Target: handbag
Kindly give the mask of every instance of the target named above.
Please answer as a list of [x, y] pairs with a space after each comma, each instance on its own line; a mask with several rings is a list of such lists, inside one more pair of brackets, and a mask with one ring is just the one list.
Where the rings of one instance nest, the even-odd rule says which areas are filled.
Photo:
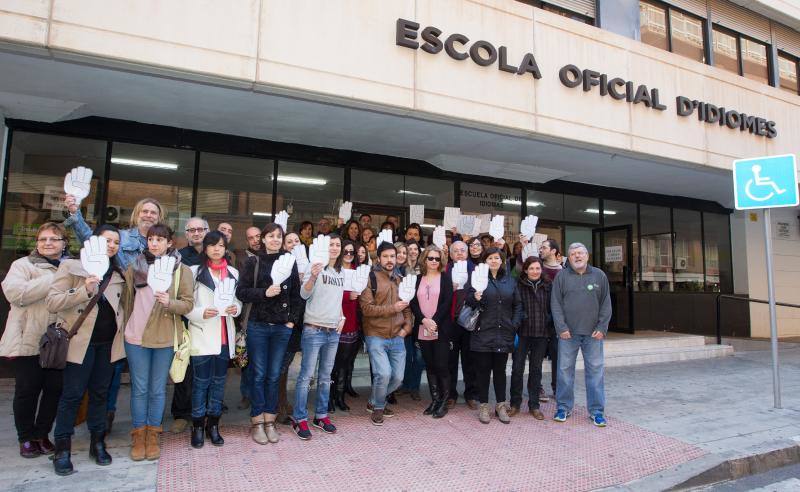
[[[247, 333], [247, 325], [252, 307], [252, 303], [248, 303], [244, 309], [241, 318], [241, 330], [236, 334], [235, 347], [235, 351], [233, 360], [233, 364], [235, 367], [242, 368], [246, 367], [248, 363], [248, 356], [246, 343]], [[253, 283], [253, 288], [257, 288], [257, 277], [260, 265], [260, 258], [255, 256], [256, 260]]]
[[[175, 351], [169, 372], [170, 377], [174, 383], [180, 383], [184, 380], [190, 360], [191, 337], [188, 329], [181, 321], [182, 329], [178, 329], [176, 324], [174, 331], [174, 351]], [[175, 285], [174, 289], [176, 299], [178, 295], [178, 291], [181, 275], [181, 269], [180, 265], [176, 272], [174, 281]], [[173, 315], [173, 323], [178, 323], [177, 316]], [[180, 341], [177, 337], [180, 330], [181, 336]]]
[[96, 306], [110, 282], [111, 276], [108, 276], [101, 284], [97, 293], [89, 302], [83, 310], [68, 332], [65, 328], [62, 322], [58, 322], [48, 325], [46, 331], [42, 336], [39, 343], [39, 352], [40, 366], [44, 369], [64, 369], [66, 366], [68, 350], [70, 341], [76, 334], [78, 330], [87, 317], [91, 310]]
[[465, 304], [460, 311], [457, 318], [457, 323], [466, 330], [471, 332], [476, 330], [482, 309], [480, 308], [473, 308]]

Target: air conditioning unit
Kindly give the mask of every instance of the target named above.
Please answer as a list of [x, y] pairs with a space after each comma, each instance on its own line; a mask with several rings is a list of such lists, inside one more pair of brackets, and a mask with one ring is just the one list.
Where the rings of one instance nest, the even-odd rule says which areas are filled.
[[106, 207], [105, 214], [104, 223], [113, 224], [119, 224], [120, 220], [121, 210], [121, 206], [110, 205]]
[[676, 257], [675, 265], [674, 269], [677, 270], [686, 270], [688, 266], [688, 259], [685, 257]]

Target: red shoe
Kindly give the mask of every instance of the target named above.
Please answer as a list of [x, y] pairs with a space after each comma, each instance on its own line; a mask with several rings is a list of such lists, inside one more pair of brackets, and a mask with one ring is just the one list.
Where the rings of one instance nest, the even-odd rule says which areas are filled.
[[292, 428], [299, 438], [303, 440], [308, 440], [312, 438], [312, 434], [308, 426], [307, 420], [303, 420], [299, 422], [292, 422]]
[[313, 426], [320, 429], [325, 433], [332, 434], [336, 433], [337, 429], [332, 423], [329, 417], [325, 417], [320, 419], [315, 418], [312, 423]]

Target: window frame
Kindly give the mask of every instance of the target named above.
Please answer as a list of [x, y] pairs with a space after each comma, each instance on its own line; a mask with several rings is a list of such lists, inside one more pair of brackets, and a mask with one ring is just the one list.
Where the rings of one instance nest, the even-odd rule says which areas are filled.
[[795, 75], [797, 80], [795, 90], [795, 94], [800, 95], [800, 57], [791, 54], [782, 50], [778, 49], [777, 52], [777, 58], [776, 62], [778, 65], [778, 74], [776, 87], [785, 92], [789, 92], [781, 87], [780, 76], [780, 66], [779, 59], [782, 57], [793, 61], [795, 66]]
[[[707, 42], [709, 25], [708, 19], [699, 16], [681, 8], [672, 5], [659, 0], [640, 0], [639, 3], [648, 3], [660, 8], [663, 8], [665, 12], [665, 20], [667, 39], [668, 52], [676, 54], [673, 50], [672, 29], [672, 22], [671, 13], [673, 10], [680, 13], [685, 16], [698, 20], [701, 24], [702, 34], [704, 61], [698, 61], [707, 65], [709, 61], [709, 47]], [[684, 58], [693, 59], [682, 55], [678, 55]]]

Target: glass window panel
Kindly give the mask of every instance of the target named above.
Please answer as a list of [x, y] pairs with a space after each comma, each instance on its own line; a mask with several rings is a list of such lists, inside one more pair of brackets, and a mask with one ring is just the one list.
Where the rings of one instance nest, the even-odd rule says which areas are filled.
[[402, 175], [386, 173], [373, 172], [354, 169], [351, 172], [351, 200], [354, 205], [354, 214], [359, 204], [372, 204], [397, 207], [399, 208], [403, 207], [405, 198], [403, 192], [404, 181]]
[[714, 65], [725, 70], [738, 74], [739, 70], [737, 43], [737, 39], [735, 36], [719, 30], [718, 28], [713, 27], [713, 39]]
[[700, 62], [705, 62], [703, 39], [703, 21], [700, 19], [670, 8], [670, 17], [672, 48], [673, 52]]
[[[4, 210], [2, 241], [0, 252], [0, 272], [5, 272], [13, 261], [28, 254], [34, 249], [36, 231], [41, 224], [48, 221], [62, 222], [68, 216], [64, 205], [64, 177], [72, 168], [83, 166], [93, 170], [90, 193], [81, 203], [81, 209], [89, 225], [96, 225], [99, 199], [98, 189], [102, 184], [105, 166], [107, 142], [98, 140], [91, 140], [23, 132], [13, 132], [8, 172], [7, 192], [3, 202]], [[79, 250], [79, 244], [71, 237], [70, 249], [75, 253]]]
[[796, 59], [783, 54], [779, 54], [778, 59], [780, 88], [794, 94], [798, 94], [798, 65]]
[[733, 293], [733, 284], [731, 268], [731, 250], [729, 224], [728, 216], [723, 214], [703, 213], [705, 241], [706, 283], [706, 290], [712, 292]]
[[743, 62], [743, 75], [747, 78], [765, 83], [768, 83], [768, 73], [767, 50], [767, 46], [761, 43], [744, 38], [741, 38], [741, 54]]
[[289, 214], [288, 231], [296, 230], [300, 223], [304, 221], [311, 221], [314, 225], [314, 232], [318, 230], [319, 221], [325, 218], [331, 222], [332, 230], [336, 229], [338, 217], [338, 208], [342, 200], [344, 185], [344, 168], [333, 167], [293, 162], [280, 161], [278, 168], [278, 181], [276, 211], [286, 210]]
[[426, 216], [429, 209], [440, 211], [443, 218], [443, 212], [444, 208], [453, 206], [454, 200], [454, 189], [453, 182], [444, 180], [411, 176], [404, 176], [403, 196], [404, 204], [407, 207], [412, 204], [425, 206]]
[[639, 279], [639, 255], [638, 232], [637, 207], [635, 203], [604, 200], [604, 227], [627, 226], [631, 226], [631, 234], [633, 258], [633, 263], [631, 266], [633, 270], [633, 282], [634, 290], [638, 290], [637, 280]]
[[274, 161], [268, 160], [208, 153], [201, 153], [198, 183], [198, 194], [196, 214], [207, 219], [211, 229], [216, 229], [220, 222], [228, 222], [233, 228], [232, 248], [243, 249], [247, 247], [245, 236], [246, 228], [254, 225], [260, 228], [272, 220], [272, 181]]
[[564, 195], [564, 221], [569, 222], [596, 225], [600, 225], [599, 204], [599, 200], [595, 198], [571, 195]]
[[544, 3], [541, 7], [545, 10], [559, 15], [565, 17], [584, 23], [592, 25], [594, 24], [593, 19], [570, 11], [557, 6], [552, 5]]
[[568, 256], [569, 245], [578, 242], [586, 246], [589, 253], [589, 259], [590, 263], [594, 263], [592, 256], [594, 251], [593, 236], [592, 228], [588, 227], [575, 226], [571, 225], [566, 225], [564, 228], [564, 243], [562, 246], [562, 252], [565, 257]]
[[680, 209], [673, 209], [673, 221], [675, 238], [674, 245], [674, 278], [676, 291], [691, 291], [696, 292], [704, 290], [703, 266], [703, 256], [700, 212]]
[[544, 220], [563, 221], [563, 207], [564, 195], [560, 193], [555, 193], [531, 190], [527, 190], [527, 202], [526, 207], [528, 215], [529, 214], [538, 216], [540, 220]]
[[150, 197], [159, 201], [167, 216], [167, 225], [176, 231], [182, 230], [183, 223], [191, 216], [192, 193], [195, 158], [195, 152], [177, 149], [120, 143], [113, 143], [108, 204], [106, 217], [107, 222], [128, 228], [130, 215], [136, 203], [142, 198]]
[[666, 22], [666, 10], [659, 6], [646, 2], [640, 1], [640, 31], [641, 41], [648, 44], [668, 51], [668, 44]]
[[673, 282], [672, 239], [669, 208], [644, 205], [640, 205], [641, 240], [640, 248], [641, 260], [641, 273], [640, 290], [647, 292], [673, 291]]
[[[521, 209], [521, 189], [462, 182], [460, 207], [463, 214], [476, 215], [488, 214], [493, 215], [504, 215], [506, 218], [505, 222], [504, 239], [511, 246], [518, 239]], [[488, 229], [488, 224], [484, 224], [484, 229]]]

